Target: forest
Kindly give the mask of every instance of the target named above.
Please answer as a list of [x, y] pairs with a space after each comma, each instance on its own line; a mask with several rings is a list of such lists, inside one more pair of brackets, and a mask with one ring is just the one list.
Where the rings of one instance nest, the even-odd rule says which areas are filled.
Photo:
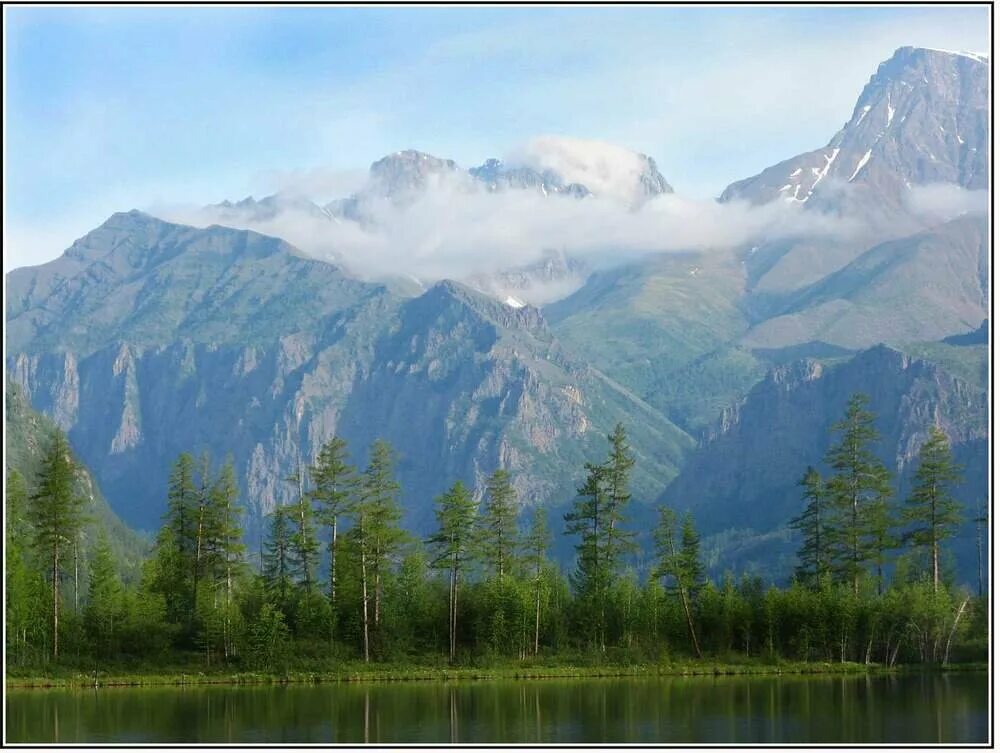
[[[879, 439], [864, 395], [856, 394], [832, 429], [830, 450], [815, 463], [829, 469], [825, 477], [814, 467], [802, 469], [802, 512], [788, 523], [801, 542], [795, 573], [774, 573], [772, 581], [729, 572], [716, 580], [707, 576], [693, 515], [663, 505], [643, 573], [630, 566], [639, 545], [630, 521], [629, 477], [636, 462], [622, 424], [608, 437], [607, 454], [582, 468], [577, 495], [559, 530], [552, 530], [542, 506], [523, 510], [512, 474], [500, 468], [488, 478], [481, 501], [459, 480], [434, 499], [437, 530], [423, 539], [402, 528], [402, 491], [394, 475], [394, 451], [384, 440], [372, 443], [364, 467], [351, 466], [347, 442], [332, 436], [312, 463], [288, 478], [294, 501], [271, 511], [261, 551], [248, 553], [241, 524], [242, 508], [232, 463], [182, 453], [172, 465], [163, 523], [136, 577], [123, 576], [105, 535], [80, 552], [87, 505], [75, 482], [80, 469], [64, 436], [57, 434], [35, 479], [8, 468], [6, 499], [6, 655], [9, 674], [46, 675], [67, 667], [85, 672], [107, 667], [198, 671], [282, 673], [367, 665], [450, 666], [649, 664], [702, 661], [773, 664], [792, 662], [859, 663], [888, 667], [985, 661], [988, 650], [987, 602], [982, 577], [970, 588], [957, 582], [949, 567], [948, 546], [963, 518], [952, 490], [962, 477], [943, 431], [931, 426], [907, 499], [895, 499], [889, 471], [872, 452]], [[571, 537], [577, 554], [568, 572], [549, 556], [554, 536]], [[975, 520], [981, 532], [987, 523], [984, 512]]]

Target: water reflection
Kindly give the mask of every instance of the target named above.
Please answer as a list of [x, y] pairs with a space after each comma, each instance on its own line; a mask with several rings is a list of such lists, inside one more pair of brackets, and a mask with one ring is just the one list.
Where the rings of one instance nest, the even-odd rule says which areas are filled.
[[10, 742], [455, 742], [984, 742], [987, 736], [987, 674], [981, 673], [849, 677], [675, 678], [352, 684], [289, 686], [11, 691], [7, 697], [7, 733]]

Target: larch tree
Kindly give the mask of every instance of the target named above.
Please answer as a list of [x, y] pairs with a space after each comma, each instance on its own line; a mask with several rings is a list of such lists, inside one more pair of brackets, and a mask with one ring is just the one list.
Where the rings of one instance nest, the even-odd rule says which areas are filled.
[[474, 536], [477, 514], [477, 505], [475, 500], [462, 482], [458, 481], [446, 492], [437, 498], [435, 514], [438, 522], [438, 529], [427, 541], [432, 550], [431, 568], [447, 570], [449, 577], [449, 659], [454, 663], [457, 649], [457, 626], [459, 581], [462, 574], [469, 566], [474, 556]]
[[941, 549], [944, 542], [954, 535], [961, 520], [960, 503], [952, 495], [952, 488], [961, 481], [961, 469], [954, 461], [946, 434], [937, 426], [931, 429], [928, 440], [920, 447], [919, 462], [912, 491], [906, 502], [901, 516], [903, 522], [913, 524], [914, 528], [907, 533], [907, 539], [927, 552], [934, 591], [938, 590], [941, 577], [940, 571]]
[[51, 584], [52, 624], [52, 658], [57, 661], [59, 656], [59, 628], [60, 582], [66, 563], [66, 557], [82, 528], [84, 517], [84, 500], [76, 491], [78, 468], [64, 435], [57, 433], [44, 459], [35, 493], [31, 495], [28, 513], [32, 526], [35, 546], [39, 559], [46, 562]]
[[513, 571], [518, 546], [517, 527], [517, 497], [510, 474], [506, 469], [498, 469], [487, 479], [485, 506], [480, 520], [484, 560], [495, 577], [501, 578]]
[[347, 442], [343, 439], [335, 436], [323, 445], [310, 472], [314, 487], [311, 493], [312, 498], [318, 505], [317, 518], [320, 524], [326, 526], [329, 530], [328, 548], [330, 561], [328, 591], [331, 607], [335, 609], [337, 605], [337, 565], [338, 525], [341, 518], [351, 512], [353, 497], [353, 490], [356, 483], [355, 468], [347, 462]]
[[371, 447], [369, 463], [361, 477], [354, 511], [355, 525], [350, 531], [359, 555], [361, 572], [363, 645], [365, 661], [370, 661], [372, 627], [377, 632], [381, 622], [381, 610], [383, 580], [391, 562], [406, 538], [406, 533], [398, 526], [402, 515], [398, 497], [400, 487], [394, 476], [393, 452], [389, 444], [383, 440], [376, 440]]
[[295, 497], [293, 502], [286, 507], [288, 515], [292, 522], [294, 530], [290, 539], [293, 566], [299, 583], [308, 594], [313, 590], [319, 547], [313, 516], [312, 497], [305, 491], [305, 476], [301, 464], [294, 473], [286, 480], [293, 485]]
[[544, 584], [543, 573], [547, 560], [547, 552], [551, 542], [551, 536], [543, 507], [536, 507], [532, 516], [531, 524], [524, 543], [527, 555], [526, 560], [531, 572], [532, 584], [534, 594], [535, 610], [533, 652], [537, 656], [539, 648], [542, 596]]
[[888, 499], [891, 489], [888, 471], [876, 456], [872, 448], [880, 438], [874, 426], [874, 415], [866, 409], [868, 398], [859, 392], [850, 398], [844, 418], [833, 425], [832, 430], [840, 434], [840, 441], [827, 453], [827, 462], [834, 472], [826, 486], [832, 514], [835, 520], [833, 550], [835, 572], [842, 581], [851, 585], [855, 595], [859, 594], [861, 578], [874, 554], [873, 545], [877, 538], [877, 528], [880, 524], [879, 503]]
[[702, 582], [704, 574], [700, 558], [700, 545], [691, 514], [685, 516], [679, 541], [676, 530], [677, 524], [676, 512], [665, 506], [661, 506], [658, 526], [654, 532], [654, 539], [657, 555], [657, 563], [653, 574], [657, 577], [670, 579], [670, 587], [679, 599], [685, 618], [694, 653], [699, 659], [702, 655], [693, 615], [693, 603], [695, 591]]

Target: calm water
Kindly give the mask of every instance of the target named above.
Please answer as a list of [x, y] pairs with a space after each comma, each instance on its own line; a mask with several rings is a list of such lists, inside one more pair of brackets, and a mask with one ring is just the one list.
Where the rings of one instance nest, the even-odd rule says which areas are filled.
[[669, 678], [377, 683], [289, 686], [13, 691], [6, 696], [8, 742], [502, 742], [983, 742], [987, 740], [987, 673], [964, 673], [862, 677]]

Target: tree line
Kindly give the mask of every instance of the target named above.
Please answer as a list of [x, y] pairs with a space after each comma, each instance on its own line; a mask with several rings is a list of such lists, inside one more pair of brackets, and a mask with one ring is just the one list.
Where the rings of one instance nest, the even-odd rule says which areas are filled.
[[564, 658], [568, 661], [654, 661], [691, 658], [882, 662], [945, 662], [986, 642], [985, 601], [955, 586], [944, 565], [946, 548], [961, 519], [953, 491], [960, 478], [944, 433], [933, 427], [921, 453], [910, 496], [894, 504], [888, 471], [872, 451], [879, 438], [863, 395], [852, 396], [825, 461], [831, 474], [825, 479], [811, 466], [802, 477], [803, 510], [791, 523], [802, 542], [791, 584], [783, 588], [752, 575], [707, 577], [694, 517], [663, 506], [652, 534], [651, 567], [636, 571], [640, 537], [630, 526], [630, 476], [637, 461], [621, 424], [609, 436], [606, 457], [584, 465], [577, 494], [558, 533], [573, 539], [577, 557], [567, 573], [549, 556], [554, 536], [541, 506], [522, 516], [514, 477], [501, 468], [484, 480], [482, 499], [458, 480], [433, 500], [437, 528], [423, 540], [405, 530], [393, 448], [380, 439], [369, 447], [365, 468], [351, 465], [347, 441], [333, 436], [312, 461], [289, 477], [291, 503], [278, 506], [267, 515], [268, 534], [253, 564], [246, 550], [233, 461], [215, 467], [208, 456], [179, 455], [170, 472], [163, 525], [137, 582], [123, 582], [106, 540], [99, 540], [87, 556], [87, 590], [80, 604], [77, 543], [86, 502], [73, 490], [78, 467], [64, 438], [57, 436], [31, 489], [16, 471], [9, 471], [7, 489], [7, 660], [13, 666], [117, 660], [274, 670], [351, 662], [444, 661], [461, 663]]

